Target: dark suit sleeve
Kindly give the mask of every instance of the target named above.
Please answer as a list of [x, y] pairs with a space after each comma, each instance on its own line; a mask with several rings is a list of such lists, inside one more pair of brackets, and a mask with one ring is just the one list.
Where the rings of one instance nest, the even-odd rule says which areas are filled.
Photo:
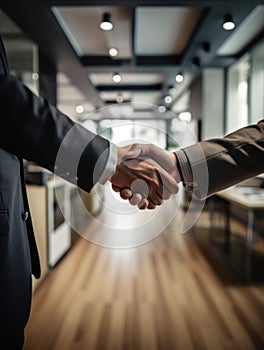
[[94, 134], [65, 116], [45, 100], [36, 96], [27, 88], [14, 77], [8, 76], [0, 75], [0, 99], [1, 111], [0, 120], [1, 124], [0, 129], [0, 148], [1, 148], [13, 153], [19, 157], [32, 161], [66, 179], [74, 183], [89, 192], [93, 186], [99, 179], [105, 167], [108, 158], [109, 148], [109, 143], [106, 139]]
[[[264, 119], [256, 124], [238, 130], [222, 138], [217, 138], [200, 142], [198, 144], [187, 147], [176, 153], [182, 173], [187, 175], [186, 183], [195, 193], [199, 198], [204, 198], [216, 192], [224, 189], [240, 182], [248, 178], [264, 172]], [[188, 163], [189, 171], [186, 171], [186, 160]]]

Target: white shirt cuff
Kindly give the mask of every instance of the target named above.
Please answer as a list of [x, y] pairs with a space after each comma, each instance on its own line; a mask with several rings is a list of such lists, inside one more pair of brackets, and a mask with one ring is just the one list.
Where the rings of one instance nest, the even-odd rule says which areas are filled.
[[111, 177], [114, 173], [116, 168], [117, 162], [117, 151], [116, 146], [112, 143], [110, 141], [109, 146], [109, 150], [108, 159], [104, 170], [99, 180], [99, 183], [104, 185]]

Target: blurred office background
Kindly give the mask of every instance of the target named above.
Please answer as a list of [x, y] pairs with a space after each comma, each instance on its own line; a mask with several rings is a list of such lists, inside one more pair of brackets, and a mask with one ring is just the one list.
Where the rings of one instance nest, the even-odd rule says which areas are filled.
[[[147, 243], [133, 248], [111, 249], [90, 242], [77, 233], [86, 231], [93, 235], [101, 234], [92, 217], [104, 220], [106, 201], [115, 208], [125, 206], [111, 190], [110, 186], [96, 185], [90, 194], [81, 192], [82, 200], [91, 215], [88, 219], [79, 203], [79, 191], [73, 186], [57, 179], [55, 185], [52, 174], [25, 160], [27, 188], [42, 267], [42, 279], [33, 281], [34, 288], [31, 317], [26, 331], [25, 350], [98, 349], [264, 349], [264, 178], [263, 174], [213, 196], [206, 201], [198, 220], [187, 233], [181, 235], [181, 225], [193, 197], [181, 188], [180, 208], [169, 226], [159, 236]], [[142, 140], [172, 151], [206, 138], [219, 137], [264, 118], [264, 1], [150, 1], [43, 0], [43, 1], [0, 4], [0, 32], [6, 48], [11, 73], [37, 94], [47, 99], [61, 111], [84, 126], [118, 144]], [[153, 221], [149, 221], [148, 231], [155, 230]], [[166, 221], [165, 215], [158, 220]], [[185, 125], [186, 134], [180, 126]], [[115, 216], [117, 226], [119, 219]]]

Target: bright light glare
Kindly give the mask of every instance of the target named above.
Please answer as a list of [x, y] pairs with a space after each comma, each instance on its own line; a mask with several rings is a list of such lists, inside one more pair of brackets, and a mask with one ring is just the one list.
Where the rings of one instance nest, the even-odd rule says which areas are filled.
[[109, 49], [109, 55], [113, 57], [117, 56], [118, 54], [118, 50], [116, 48], [112, 47]]
[[118, 83], [121, 81], [121, 76], [117, 73], [114, 74], [112, 80], [113, 78], [113, 82]]
[[158, 107], [158, 109], [160, 113], [164, 113], [166, 111], [166, 107], [162, 105]]
[[226, 30], [233, 30], [235, 27], [235, 23], [230, 21], [226, 22], [224, 22], [223, 25], [223, 29]]
[[179, 118], [182, 122], [183, 121], [187, 123], [191, 121], [192, 117], [190, 112], [186, 111], [187, 112], [183, 112], [179, 114]]
[[183, 75], [181, 74], [177, 74], [175, 78], [176, 82], [181, 83], [184, 79]]
[[113, 26], [114, 25], [110, 22], [106, 21], [104, 23], [104, 21], [100, 23], [100, 28], [105, 31], [109, 31], [112, 30]]
[[81, 105], [77, 105], [75, 109], [78, 114], [79, 114], [83, 113], [84, 109], [85, 108]]
[[238, 93], [239, 103], [238, 108], [239, 114], [238, 119], [239, 117], [239, 122], [241, 126], [246, 126], [248, 121], [248, 104], [247, 100], [248, 96], [248, 85], [246, 81], [243, 81], [239, 83], [238, 88]]
[[38, 81], [39, 77], [38, 73], [33, 73], [32, 75], [32, 79], [36, 81], [37, 79]]
[[172, 102], [172, 97], [168, 95], [168, 97], [167, 95], [164, 99], [165, 102], [169, 104], [170, 103]]

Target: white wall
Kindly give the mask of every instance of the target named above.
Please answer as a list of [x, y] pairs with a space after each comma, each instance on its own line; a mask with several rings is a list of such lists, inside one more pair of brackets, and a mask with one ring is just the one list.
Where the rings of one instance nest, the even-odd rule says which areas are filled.
[[224, 73], [223, 69], [213, 68], [203, 70], [202, 91], [202, 139], [204, 139], [223, 136], [224, 132]]
[[264, 118], [264, 43], [263, 43], [254, 50], [253, 49], [252, 56], [252, 62], [251, 79], [250, 108], [250, 123], [255, 123]]

